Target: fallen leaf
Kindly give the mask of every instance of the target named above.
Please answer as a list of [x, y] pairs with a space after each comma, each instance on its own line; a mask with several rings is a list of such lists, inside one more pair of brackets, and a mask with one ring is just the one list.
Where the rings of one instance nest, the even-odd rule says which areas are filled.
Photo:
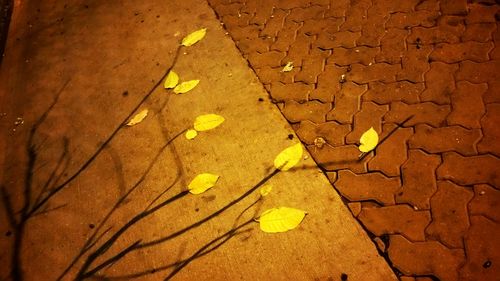
[[301, 143], [298, 143], [285, 149], [277, 155], [274, 161], [274, 165], [276, 169], [280, 169], [282, 171], [286, 171], [288, 170], [297, 164], [300, 160], [302, 158], [303, 150]]
[[266, 196], [272, 191], [273, 187], [272, 185], [268, 184], [266, 185], [265, 185], [260, 189], [260, 193], [262, 197], [265, 197]]
[[260, 228], [263, 232], [270, 233], [286, 232], [295, 228], [301, 223], [305, 216], [307, 212], [301, 210], [287, 207], [281, 207], [269, 209], [262, 213], [262, 214], [258, 220], [260, 225]]
[[359, 150], [362, 152], [368, 152], [372, 150], [377, 146], [379, 139], [377, 132], [375, 131], [373, 127], [371, 127], [371, 128], [363, 133], [360, 139], [360, 143]]
[[128, 126], [132, 126], [137, 124], [143, 121], [145, 117], [146, 117], [148, 113], [148, 109], [144, 109], [133, 117], [126, 125]]
[[190, 46], [196, 43], [202, 39], [206, 34], [206, 28], [202, 28], [204, 29], [200, 29], [191, 33], [185, 37], [184, 37], [182, 41], [182, 45], [186, 46]]
[[201, 194], [215, 185], [219, 177], [220, 176], [208, 173], [203, 173], [198, 175], [192, 180], [188, 186], [189, 192], [193, 194]]
[[288, 62], [284, 67], [282, 70], [282, 72], [291, 72], [289, 71], [293, 70], [293, 62]]
[[173, 91], [175, 92], [173, 93], [180, 94], [185, 93], [191, 90], [197, 86], [200, 80], [189, 80], [191, 81], [186, 81], [181, 83], [176, 86], [175, 87]]
[[197, 116], [194, 122], [194, 129], [198, 131], [206, 131], [214, 128], [218, 126], [225, 121], [224, 117], [221, 116], [216, 114], [208, 114], [204, 115]]
[[196, 130], [190, 129], [186, 131], [185, 136], [186, 138], [190, 140], [195, 138], [198, 134], [198, 132]]
[[167, 89], [173, 88], [176, 87], [179, 81], [179, 76], [174, 71], [170, 71], [167, 76], [164, 82], [164, 88]]

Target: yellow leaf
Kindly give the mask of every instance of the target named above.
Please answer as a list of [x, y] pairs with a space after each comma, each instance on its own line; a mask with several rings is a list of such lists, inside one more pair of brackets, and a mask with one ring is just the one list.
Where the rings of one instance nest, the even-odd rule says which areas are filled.
[[221, 116], [216, 114], [207, 114], [205, 115], [201, 115], [197, 117], [196, 118], [194, 122], [194, 129], [198, 131], [206, 131], [214, 128], [218, 126], [226, 120]]
[[201, 194], [215, 185], [219, 177], [220, 176], [208, 173], [203, 173], [198, 175], [192, 180], [188, 186], [189, 192], [193, 194]]
[[133, 117], [126, 125], [128, 126], [132, 126], [137, 124], [143, 121], [145, 117], [146, 117], [148, 113], [148, 109], [144, 109]]
[[197, 135], [198, 134], [196, 130], [190, 129], [186, 131], [185, 136], [186, 138], [190, 140], [195, 138]]
[[371, 128], [363, 133], [360, 139], [360, 143], [359, 150], [362, 152], [368, 152], [372, 150], [377, 146], [379, 139], [377, 132], [371, 126]]
[[282, 70], [282, 72], [291, 72], [289, 71], [293, 70], [293, 62], [288, 62]]
[[184, 82], [183, 82], [174, 87], [174, 93], [179, 94], [185, 93], [191, 90], [197, 86], [200, 80], [192, 80]]
[[305, 216], [307, 212], [301, 210], [287, 207], [279, 207], [270, 209], [263, 212], [259, 219], [260, 229], [267, 233], [272, 233], [285, 232], [295, 228], [301, 223]]
[[196, 43], [202, 39], [206, 34], [206, 28], [202, 28], [204, 29], [200, 29], [191, 33], [185, 37], [184, 37], [182, 41], [182, 45], [186, 46], [190, 46]]
[[286, 171], [288, 170], [297, 164], [300, 160], [302, 158], [303, 150], [301, 143], [298, 143], [294, 145], [285, 149], [281, 152], [277, 156], [274, 161], [274, 165], [276, 169], [280, 169], [282, 171]]
[[269, 184], [268, 184], [264, 186], [260, 189], [260, 193], [262, 197], [267, 196], [272, 190], [273, 186]]
[[173, 88], [176, 87], [179, 81], [179, 77], [174, 71], [170, 71], [167, 76], [164, 82], [164, 88], [167, 89]]

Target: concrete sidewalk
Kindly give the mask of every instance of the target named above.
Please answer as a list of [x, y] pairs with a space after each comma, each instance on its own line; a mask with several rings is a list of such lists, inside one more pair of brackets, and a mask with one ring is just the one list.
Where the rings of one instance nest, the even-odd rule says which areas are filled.
[[[0, 152], [2, 199], [0, 253], [0, 280], [46, 280], [84, 278], [102, 279], [181, 280], [398, 280], [313, 160], [307, 156], [291, 171], [274, 173], [273, 160], [281, 150], [299, 141], [237, 49], [205, 1], [71, 1], [67, 4], [53, 1], [25, 1], [16, 3], [5, 57], [0, 72]], [[255, 214], [276, 206], [287, 206], [305, 210], [309, 213], [297, 229], [278, 234], [263, 233], [252, 219]], [[174, 136], [191, 126], [196, 116], [208, 113], [221, 114], [226, 120], [219, 128], [199, 134], [194, 140]], [[155, 86], [171, 65], [183, 80], [200, 79], [200, 84], [189, 93], [178, 95]], [[186, 186], [195, 175], [204, 172], [219, 174], [220, 178], [215, 187], [201, 195], [185, 194]], [[179, 49], [179, 42], [186, 34], [203, 27], [208, 28], [207, 36], [195, 46]], [[132, 127], [123, 126], [136, 109], [150, 109], [144, 122]], [[258, 191], [247, 192], [265, 181], [275, 187], [268, 196], [254, 204], [259, 197]]]

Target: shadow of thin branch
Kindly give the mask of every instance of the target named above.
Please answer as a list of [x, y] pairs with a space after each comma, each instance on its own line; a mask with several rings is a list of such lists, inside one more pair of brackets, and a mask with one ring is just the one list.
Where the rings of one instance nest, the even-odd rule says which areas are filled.
[[239, 235], [252, 231], [252, 228], [244, 230], [239, 230], [255, 221], [252, 219], [238, 226], [233, 226], [233, 228], [225, 233], [215, 238], [207, 243], [201, 247], [194, 253], [190, 257], [176, 262], [161, 266], [151, 269], [135, 273], [118, 276], [108, 276], [95, 274], [94, 276], [105, 278], [107, 280], [127, 280], [139, 278], [148, 275], [153, 274], [164, 271], [174, 268], [174, 271], [170, 273], [166, 280], [172, 277], [189, 264], [197, 259], [209, 254], [217, 249], [226, 243], [231, 239]]
[[[94, 260], [106, 252], [119, 236], [125, 232], [129, 227], [143, 218], [169, 203], [181, 198], [186, 195], [189, 191], [183, 191], [175, 196], [148, 210], [137, 215], [117, 232], [111, 238], [95, 251], [88, 256], [84, 264], [81, 268], [76, 279], [81, 280], [90, 277], [89, 272], [98, 272], [95, 269], [102, 269], [104, 264], [109, 264], [109, 262], [116, 262], [118, 259], [117, 255], [113, 256], [96, 266], [91, 271], [89, 269]], [[262, 179], [254, 186], [248, 190], [243, 194], [220, 209], [203, 219], [167, 236], [148, 242], [139, 243], [134, 247], [128, 248], [128, 252], [121, 252], [121, 258], [130, 252], [145, 248], [149, 248], [172, 239], [200, 226], [210, 220], [216, 217], [251, 194], [270, 179], [280, 172], [280, 170], [276, 168], [273, 172]]]
[[48, 195], [44, 197], [41, 201], [33, 206], [31, 213], [33, 213], [40, 208], [55, 195], [58, 193], [66, 186], [79, 176], [85, 169], [89, 167], [100, 154], [104, 149], [115, 137], [133, 115], [150, 97], [154, 92], [163, 82], [163, 81], [176, 63], [183, 45], [179, 45], [176, 50], [174, 58], [172, 64], [164, 73], [152, 87], [112, 132], [99, 146], [83, 164], [69, 177], [50, 191]]
[[[150, 162], [148, 166], [144, 171], [141, 176], [127, 192], [121, 196], [113, 206], [104, 217], [102, 221], [98, 224], [90, 238], [85, 243], [80, 251], [73, 259], [57, 279], [57, 280], [61, 280], [69, 271], [83, 255], [91, 249], [97, 242], [96, 238], [99, 232], [104, 226], [117, 209], [124, 203], [131, 193], [137, 189], [144, 181], [160, 157], [168, 146], [172, 144], [175, 139], [182, 135], [185, 130], [183, 130], [178, 133], [171, 139], [162, 146]], [[180, 175], [181, 174], [177, 173], [172, 184], [171, 184], [160, 193], [162, 194], [166, 193], [169, 190], [178, 182]], [[100, 235], [99, 239], [103, 237]]]

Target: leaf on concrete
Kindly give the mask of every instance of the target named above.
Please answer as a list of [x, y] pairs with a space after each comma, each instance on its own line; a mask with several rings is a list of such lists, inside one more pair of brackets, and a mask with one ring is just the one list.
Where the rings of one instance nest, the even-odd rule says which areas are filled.
[[305, 216], [307, 212], [301, 210], [287, 207], [281, 207], [269, 209], [262, 213], [258, 220], [260, 225], [260, 228], [263, 232], [270, 233], [286, 232], [295, 228], [301, 223]]
[[297, 143], [297, 144], [291, 146], [285, 149], [277, 155], [274, 161], [274, 165], [276, 169], [280, 169], [282, 171], [286, 171], [295, 166], [300, 160], [302, 158], [303, 150], [301, 143]]
[[179, 76], [174, 71], [170, 71], [167, 76], [164, 82], [164, 88], [167, 89], [173, 88], [176, 87], [179, 81]]
[[198, 134], [198, 132], [196, 130], [190, 129], [186, 131], [185, 136], [186, 138], [190, 140], [195, 138]]
[[148, 113], [148, 109], [144, 109], [133, 117], [126, 125], [128, 126], [132, 126], [137, 124], [143, 121], [147, 115]]
[[288, 62], [284, 67], [282, 70], [282, 72], [288, 72], [292, 71], [294, 66], [293, 67], [293, 62]]
[[191, 90], [197, 86], [200, 80], [189, 80], [191, 81], [186, 81], [181, 83], [176, 86], [175, 87], [173, 91], [175, 92], [173, 93], [180, 94], [185, 93]]
[[196, 43], [202, 39], [203, 39], [206, 34], [206, 28], [202, 28], [204, 29], [200, 29], [191, 33], [185, 37], [184, 37], [182, 41], [182, 45], [186, 46], [190, 46]]
[[359, 150], [364, 153], [368, 152], [372, 150], [377, 146], [379, 139], [377, 132], [375, 131], [373, 127], [371, 127], [371, 128], [363, 133], [360, 139], [360, 143]]
[[260, 188], [260, 193], [262, 197], [265, 197], [266, 196], [272, 191], [273, 187], [272, 185], [268, 184]]
[[192, 180], [188, 186], [188, 189], [190, 193], [195, 194], [201, 194], [215, 185], [219, 177], [220, 176], [208, 173], [203, 173], [198, 175]]
[[221, 116], [216, 114], [208, 114], [204, 115], [197, 116], [194, 122], [194, 129], [198, 131], [206, 131], [214, 128], [218, 126], [225, 121], [224, 117]]

